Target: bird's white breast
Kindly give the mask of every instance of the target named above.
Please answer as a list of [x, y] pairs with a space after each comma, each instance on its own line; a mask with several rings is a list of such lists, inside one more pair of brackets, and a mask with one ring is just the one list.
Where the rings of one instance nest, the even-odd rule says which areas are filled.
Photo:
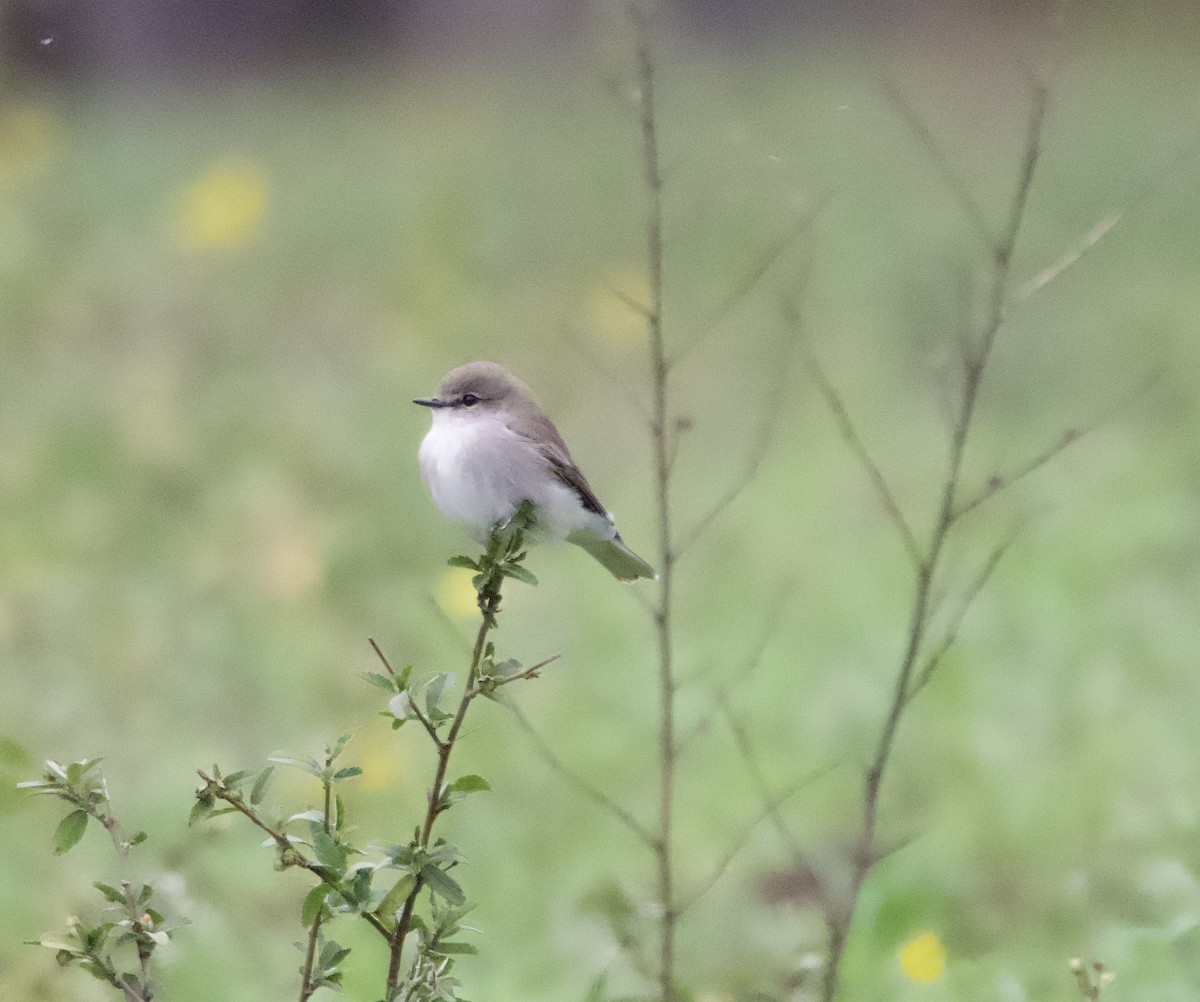
[[510, 518], [523, 500], [531, 500], [538, 508], [538, 535], [547, 540], [561, 540], [581, 529], [609, 539], [615, 531], [610, 520], [584, 508], [576, 491], [554, 474], [547, 461], [532, 442], [510, 430], [500, 417], [442, 408], [433, 412], [432, 426], [420, 446], [419, 457], [421, 473], [439, 510], [448, 518], [461, 523], [481, 543], [496, 525]]

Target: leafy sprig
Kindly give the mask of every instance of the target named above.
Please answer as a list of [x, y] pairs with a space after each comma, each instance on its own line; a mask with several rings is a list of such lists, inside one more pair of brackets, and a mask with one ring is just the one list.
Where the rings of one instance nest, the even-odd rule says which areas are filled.
[[[411, 664], [396, 672], [379, 646], [371, 642], [384, 670], [365, 674], [365, 680], [385, 694], [386, 706], [380, 712], [396, 731], [414, 721], [430, 741], [437, 759], [424, 814], [407, 841], [397, 843], [361, 841], [350, 823], [339, 785], [360, 775], [362, 770], [341, 761], [350, 738], [347, 734], [326, 747], [323, 758], [272, 755], [266, 767], [223, 775], [219, 768], [198, 772], [202, 781], [191, 816], [192, 823], [232, 812], [242, 815], [266, 835], [279, 869], [300, 868], [317, 879], [302, 901], [300, 920], [306, 931], [299, 1000], [305, 1002], [321, 987], [339, 987], [350, 951], [325, 935], [328, 924], [347, 915], [363, 919], [386, 941], [390, 955], [385, 987], [385, 1002], [449, 1002], [460, 999], [460, 984], [452, 973], [457, 956], [477, 951], [462, 935], [476, 930], [461, 921], [472, 907], [456, 871], [468, 861], [459, 847], [432, 832], [439, 817], [471, 794], [492, 790], [486, 778], [472, 773], [449, 779], [449, 762], [471, 703], [478, 695], [494, 699], [498, 689], [515, 681], [533, 678], [558, 655], [526, 667], [513, 659], [498, 661], [488, 634], [498, 626], [502, 583], [508, 578], [536, 585], [536, 579], [525, 567], [525, 537], [536, 521], [533, 507], [526, 502], [505, 525], [496, 528], [479, 558], [454, 557], [450, 564], [472, 568], [481, 620], [465, 681], [459, 687], [456, 673], [442, 671], [419, 677]], [[322, 790], [321, 804], [276, 818], [262, 806], [277, 767], [300, 769], [318, 780]]]
[[[150, 1002], [155, 997], [150, 965], [154, 954], [184, 922], [180, 920], [170, 921], [152, 904], [155, 892], [153, 885], [122, 880], [117, 886], [99, 881], [92, 884], [107, 903], [99, 920], [90, 922], [78, 916], [68, 917], [64, 933], [46, 934], [32, 943], [53, 950], [60, 966], [75, 965], [114, 988], [129, 1002]], [[126, 862], [132, 849], [147, 839], [143, 830], [128, 838], [114, 814], [99, 758], [74, 761], [65, 765], [49, 759], [41, 779], [18, 783], [18, 788], [64, 800], [71, 808], [56, 827], [52, 841], [54, 853], [64, 855], [81, 842], [91, 820], [97, 822], [109, 836], [121, 862]]]

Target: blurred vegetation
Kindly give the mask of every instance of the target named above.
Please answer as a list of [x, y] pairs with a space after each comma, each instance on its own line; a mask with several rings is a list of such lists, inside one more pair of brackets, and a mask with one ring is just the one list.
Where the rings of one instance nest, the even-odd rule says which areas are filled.
[[[460, 666], [475, 622], [445, 558], [465, 547], [424, 496], [414, 457], [429, 416], [408, 404], [459, 361], [494, 357], [532, 384], [634, 548], [651, 537], [647, 441], [638, 408], [647, 368], [638, 319], [615, 292], [639, 295], [644, 214], [628, 39], [616, 22], [575, 51], [477, 52], [460, 63], [311, 70], [291, 78], [86, 94], [11, 87], [0, 107], [0, 837], [0, 998], [86, 1000], [100, 989], [22, 942], [63, 924], [94, 892], [76, 876], [108, 848], [89, 836], [67, 862], [49, 852], [54, 819], [12, 789], [42, 763], [100, 756], [128, 824], [147, 831], [160, 892], [192, 923], [165, 948], [163, 999], [253, 1001], [294, 995], [302, 883], [272, 874], [270, 853], [218, 825], [186, 829], [196, 767], [254, 765], [276, 750], [310, 754], [353, 728], [344, 758], [365, 771], [346, 799], [374, 828], [419, 813], [430, 767], [418, 736], [392, 735], [360, 673], [376, 668], [367, 637], [426, 673]], [[1053, 463], [989, 506], [955, 558], [964, 571], [1015, 525], [1021, 534], [964, 624], [960, 643], [904, 723], [883, 802], [881, 841], [898, 847], [871, 875], [846, 960], [846, 999], [1070, 999], [1070, 957], [1103, 960], [1115, 997], [1192, 1000], [1200, 989], [1200, 682], [1199, 241], [1195, 26], [1113, 10], [1072, 21], [1015, 271], [1020, 280], [1049, 265], [1108, 214], [1123, 212], [1119, 226], [1081, 262], [1017, 311], [1000, 337], [965, 475], [981, 485], [1130, 399]], [[736, 52], [675, 41], [661, 57], [669, 338], [686, 345], [800, 216], [823, 204], [816, 221], [677, 368], [675, 387], [690, 429], [677, 462], [685, 528], [740, 476], [797, 335], [780, 304], [792, 303], [914, 523], [927, 526], [943, 471], [949, 372], [982, 257], [954, 200], [879, 84], [894, 79], [992, 219], [1014, 184], [1028, 98], [1020, 62], [1038, 63], [1048, 40], [963, 19], [857, 41], [832, 34]], [[732, 696], [774, 783], [828, 770], [786, 805], [790, 823], [833, 866], [856, 829], [859, 787], [904, 638], [909, 565], [872, 493], [802, 371], [790, 369], [767, 453], [755, 481], [679, 566], [683, 726], [710, 712], [710, 693], [763, 647], [756, 669]], [[650, 862], [617, 825], [549, 771], [508, 713], [488, 705], [464, 736], [459, 765], [493, 784], [446, 825], [466, 854], [481, 955], [460, 961], [468, 996], [494, 1001], [582, 999], [598, 975], [616, 992], [633, 987], [609, 924], [651, 897]], [[635, 596], [573, 550], [535, 552], [536, 591], [510, 588], [498, 649], [528, 661], [557, 650], [564, 659], [519, 694], [526, 714], [562, 759], [640, 814], [653, 806], [651, 632]], [[709, 1002], [770, 991], [822, 947], [819, 915], [781, 873], [786, 854], [764, 825], [682, 928], [684, 979]], [[760, 806], [728, 735], [716, 721], [693, 742], [681, 767], [680, 882], [699, 885]], [[349, 971], [347, 998], [377, 997]]]

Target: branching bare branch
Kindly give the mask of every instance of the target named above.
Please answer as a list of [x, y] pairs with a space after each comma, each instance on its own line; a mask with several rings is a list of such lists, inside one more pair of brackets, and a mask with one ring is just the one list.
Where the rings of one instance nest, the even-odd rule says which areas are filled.
[[[1041, 147], [1041, 136], [1047, 108], [1047, 93], [1044, 85], [1034, 80], [1032, 106], [1027, 125], [1019, 174], [1003, 230], [994, 248], [994, 265], [989, 310], [979, 341], [973, 348], [964, 342], [962, 394], [952, 432], [948, 468], [933, 528], [925, 549], [912, 548], [916, 572], [906, 643], [898, 668], [889, 710], [880, 731], [878, 743], [863, 783], [861, 828], [854, 858], [849, 895], [844, 908], [826, 908], [829, 943], [821, 994], [822, 1002], [834, 1002], [838, 991], [841, 963], [850, 926], [864, 881], [877, 859], [876, 842], [880, 789], [893, 749], [900, 720], [915, 690], [925, 683], [913, 675], [920, 669], [926, 680], [942, 656], [936, 650], [926, 659], [926, 639], [934, 582], [947, 541], [958, 516], [958, 496], [962, 466], [970, 433], [975, 423], [976, 408], [985, 371], [1003, 321], [1005, 295], [1011, 272], [1011, 259], [1028, 202]], [[985, 566], [979, 586], [987, 579], [1003, 551], [1002, 547]], [[857, 435], [849, 436], [844, 435], [861, 458], [865, 454]], [[867, 462], [868, 471], [878, 468]], [[831, 397], [840, 404], [835, 392]]]
[[1058, 440], [1009, 474], [992, 476], [980, 491], [957, 506], [954, 515], [956, 522], [982, 505], [1040, 469], [1063, 452], [1070, 448], [1129, 408], [1137, 401], [1146, 395], [1163, 375], [1159, 370], [1129, 393], [1121, 397], [1086, 424], [1066, 430]]
[[910, 702], [925, 687], [945, 656], [956, 642], [961, 623], [1007, 551], [1015, 541], [1019, 533], [1015, 531], [994, 548], [966, 591], [940, 642], [925, 658], [921, 668], [914, 676], [905, 697], [905, 703]]

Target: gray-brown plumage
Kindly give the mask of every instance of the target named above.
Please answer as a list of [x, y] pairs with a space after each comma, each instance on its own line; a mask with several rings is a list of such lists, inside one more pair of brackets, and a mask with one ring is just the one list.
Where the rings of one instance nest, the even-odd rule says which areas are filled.
[[438, 396], [414, 401], [433, 410], [433, 423], [420, 448], [421, 473], [439, 509], [448, 517], [463, 524], [481, 542], [499, 525], [510, 518], [524, 499], [533, 503], [537, 513], [536, 536], [547, 540], [567, 540], [586, 550], [620, 580], [657, 577], [652, 567], [628, 548], [616, 531], [613, 520], [574, 461], [558, 430], [533, 400], [528, 387], [498, 363], [480, 361], [460, 366], [445, 375]]

